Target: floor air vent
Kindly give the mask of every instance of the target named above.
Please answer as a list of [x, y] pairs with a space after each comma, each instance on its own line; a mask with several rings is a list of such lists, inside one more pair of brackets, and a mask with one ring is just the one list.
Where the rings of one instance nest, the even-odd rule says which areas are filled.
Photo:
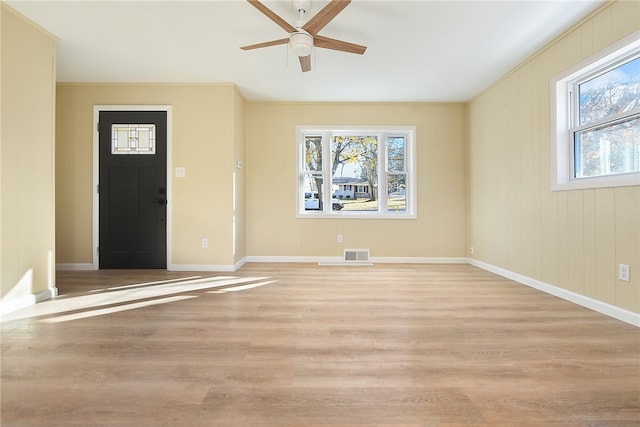
[[347, 263], [370, 264], [370, 249], [344, 249], [344, 262]]

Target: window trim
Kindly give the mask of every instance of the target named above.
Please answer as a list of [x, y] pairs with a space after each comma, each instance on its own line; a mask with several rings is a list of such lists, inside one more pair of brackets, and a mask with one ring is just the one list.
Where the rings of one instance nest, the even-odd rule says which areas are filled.
[[594, 74], [596, 70], [606, 68], [640, 50], [640, 31], [637, 31], [558, 74], [550, 79], [550, 116], [551, 191], [640, 185], [640, 171], [591, 177], [574, 177], [574, 149], [571, 131], [576, 129], [571, 127], [573, 116], [578, 113], [570, 109], [576, 102], [569, 99], [572, 95], [568, 87], [578, 81], [583, 81], [589, 76]]
[[[324, 218], [347, 219], [417, 219], [417, 193], [416, 130], [416, 126], [355, 126], [333, 125], [296, 125], [296, 178], [295, 182], [296, 218]], [[406, 135], [407, 139], [405, 150], [406, 161], [405, 169], [408, 191], [406, 195], [406, 211], [402, 212], [370, 211], [308, 211], [304, 209], [305, 204], [302, 190], [305, 167], [303, 160], [304, 152], [304, 136], [311, 133], [320, 134], [326, 136], [344, 134], [365, 133], [381, 135]], [[386, 170], [386, 157], [381, 157], [386, 153], [386, 149], [378, 155], [384, 167], [379, 169], [379, 178], [388, 174]], [[331, 206], [331, 192], [326, 190], [323, 194], [324, 200], [324, 206]], [[326, 181], [330, 177], [330, 167], [323, 166], [323, 177]], [[380, 207], [387, 199], [386, 192], [379, 192]], [[326, 156], [324, 152], [322, 157], [330, 160], [331, 156]], [[327, 148], [322, 149], [330, 151], [330, 144], [326, 144]]]

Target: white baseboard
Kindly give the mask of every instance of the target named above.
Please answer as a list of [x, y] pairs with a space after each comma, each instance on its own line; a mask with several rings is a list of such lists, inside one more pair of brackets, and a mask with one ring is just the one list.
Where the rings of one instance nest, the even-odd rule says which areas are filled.
[[301, 263], [338, 262], [342, 261], [342, 257], [329, 257], [307, 256], [247, 256], [247, 262], [252, 263]]
[[90, 263], [60, 263], [56, 265], [56, 270], [75, 271], [82, 271], [97, 270], [97, 267]]
[[244, 258], [234, 264], [230, 265], [206, 264], [170, 264], [167, 266], [167, 270], [172, 271], [195, 271], [218, 272], [235, 272], [240, 268], [247, 262], [247, 258]]
[[588, 297], [544, 282], [485, 263], [474, 259], [469, 259], [470, 264], [488, 271], [515, 281], [579, 305], [624, 322], [640, 328], [640, 314]]
[[[351, 265], [351, 263], [346, 263], [342, 257], [316, 256], [248, 256], [246, 262], [267, 263], [315, 263], [323, 265]], [[376, 263], [383, 264], [388, 263], [441, 264], [467, 264], [469, 259], [462, 257], [376, 257], [370, 257], [371, 263]]]
[[52, 298], [58, 295], [58, 291], [56, 287], [53, 287], [31, 294], [9, 301], [3, 301], [0, 305], [0, 317], [21, 309]]
[[234, 271], [239, 269], [245, 264], [248, 262], [247, 259], [247, 257], [244, 257], [238, 261], [234, 264]]

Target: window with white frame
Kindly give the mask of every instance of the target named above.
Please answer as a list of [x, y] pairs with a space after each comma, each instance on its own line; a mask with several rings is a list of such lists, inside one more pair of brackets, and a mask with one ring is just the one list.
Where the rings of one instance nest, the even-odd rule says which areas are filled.
[[632, 185], [640, 185], [640, 31], [553, 78], [551, 82], [552, 122], [552, 166], [554, 173], [552, 179], [552, 190], [606, 187]]
[[410, 218], [416, 218], [415, 139], [415, 127], [355, 127], [333, 126], [297, 126], [298, 150], [298, 173], [297, 198], [298, 216], [303, 217]]

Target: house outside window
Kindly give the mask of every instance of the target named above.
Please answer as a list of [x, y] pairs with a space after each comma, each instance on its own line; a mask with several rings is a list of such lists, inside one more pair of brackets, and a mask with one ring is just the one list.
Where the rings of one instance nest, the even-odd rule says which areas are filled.
[[553, 190], [634, 185], [640, 185], [640, 32], [639, 32], [553, 78], [551, 82], [552, 117], [552, 149], [554, 173], [552, 183]]
[[377, 127], [297, 126], [298, 150], [298, 217], [400, 218], [409, 219], [416, 217], [415, 141], [415, 127]]

